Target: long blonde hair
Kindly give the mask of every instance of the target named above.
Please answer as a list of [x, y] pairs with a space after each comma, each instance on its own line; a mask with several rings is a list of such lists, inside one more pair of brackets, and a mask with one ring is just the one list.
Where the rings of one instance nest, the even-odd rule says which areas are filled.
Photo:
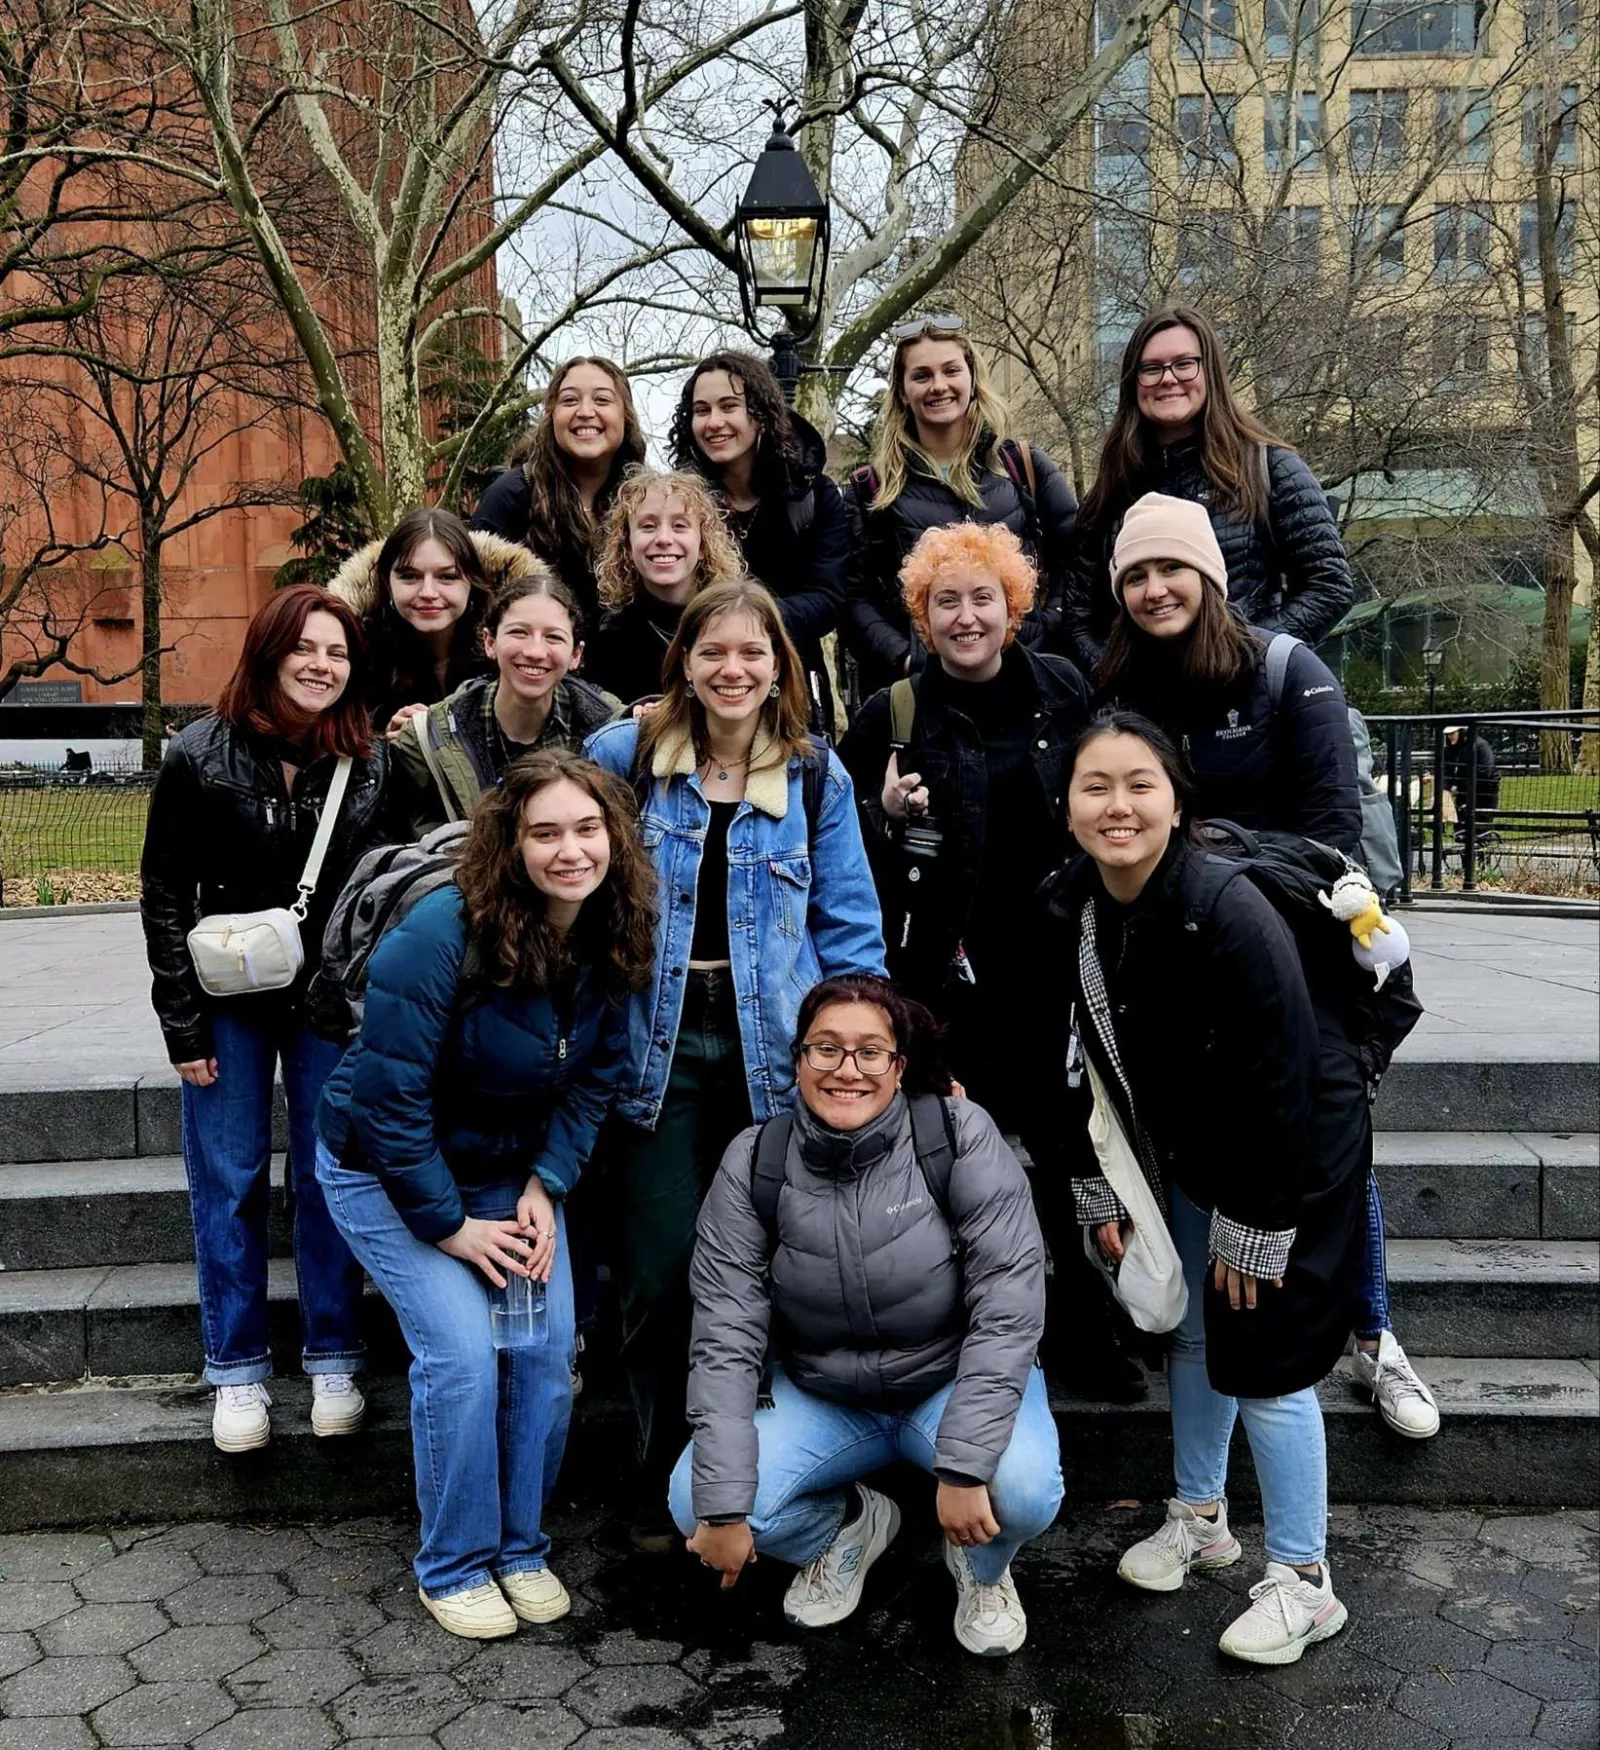
[[618, 490], [604, 522], [596, 552], [595, 573], [601, 606], [618, 609], [633, 601], [639, 592], [639, 576], [632, 557], [629, 524], [651, 495], [682, 499], [699, 528], [700, 552], [695, 571], [694, 595], [713, 584], [741, 578], [745, 571], [743, 559], [703, 476], [685, 471], [659, 471], [642, 466], [631, 470]]
[[956, 344], [964, 355], [973, 384], [961, 447], [948, 469], [947, 484], [960, 498], [980, 509], [983, 501], [971, 464], [987, 433], [993, 437], [987, 465], [998, 472], [997, 449], [1007, 433], [1008, 409], [990, 383], [986, 367], [964, 330], [943, 332], [928, 330], [897, 342], [878, 423], [873, 463], [879, 486], [869, 508], [878, 511], [892, 505], [907, 485], [910, 457], [920, 457], [934, 475], [943, 473], [917, 442], [915, 419], [905, 401], [903, 387], [906, 354], [911, 347], [927, 341]]
[[690, 738], [698, 756], [705, 758], [705, 713], [688, 681], [685, 659], [714, 620], [735, 613], [746, 613], [763, 629], [776, 655], [778, 696], [763, 703], [759, 725], [775, 743], [775, 755], [766, 765], [787, 764], [790, 759], [814, 757], [814, 746], [807, 728], [810, 705], [802, 660], [784, 625], [777, 601], [765, 587], [748, 576], [712, 585], [692, 598], [685, 608], [664, 660], [664, 691], [660, 702], [641, 721], [638, 744], [639, 765], [646, 770], [656, 748]]

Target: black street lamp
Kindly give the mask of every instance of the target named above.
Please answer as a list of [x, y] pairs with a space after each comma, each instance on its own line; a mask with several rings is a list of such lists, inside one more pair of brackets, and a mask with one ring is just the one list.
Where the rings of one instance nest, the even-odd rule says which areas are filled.
[[[774, 370], [791, 405], [803, 367], [797, 350], [814, 332], [820, 313], [829, 252], [829, 210], [791, 136], [783, 126], [780, 109], [771, 135], [733, 215], [742, 308], [747, 329], [772, 350]], [[782, 325], [771, 335], [762, 334], [756, 312], [767, 307], [782, 313]]]
[[1438, 641], [1430, 641], [1422, 647], [1421, 658], [1427, 680], [1429, 692], [1429, 715], [1435, 714], [1436, 706], [1436, 692], [1439, 675], [1444, 661], [1445, 649], [1443, 643]]

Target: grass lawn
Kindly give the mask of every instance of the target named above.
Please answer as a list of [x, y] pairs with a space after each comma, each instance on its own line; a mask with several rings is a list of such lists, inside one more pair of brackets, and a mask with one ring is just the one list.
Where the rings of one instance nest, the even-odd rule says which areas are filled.
[[53, 871], [101, 871], [132, 874], [137, 871], [144, 835], [149, 793], [145, 786], [91, 785], [29, 789], [0, 784], [0, 873], [9, 878]]
[[1507, 810], [1557, 811], [1562, 812], [1600, 810], [1600, 777], [1572, 775], [1538, 775], [1534, 776], [1507, 776], [1501, 781], [1500, 808]]

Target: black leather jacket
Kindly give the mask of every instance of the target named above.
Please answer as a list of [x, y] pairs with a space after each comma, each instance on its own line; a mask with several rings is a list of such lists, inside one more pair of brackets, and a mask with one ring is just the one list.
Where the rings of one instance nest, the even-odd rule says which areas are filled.
[[[336, 765], [333, 757], [319, 759], [297, 772], [292, 793], [285, 782], [281, 758], [292, 751], [210, 716], [173, 736], [153, 790], [141, 865], [141, 912], [153, 981], [152, 999], [172, 1063], [190, 1062], [211, 1055], [210, 1015], [217, 1001], [201, 991], [187, 947], [186, 935], [200, 916], [219, 911], [245, 911], [292, 904]], [[387, 756], [387, 744], [377, 741], [370, 758], [355, 762], [316, 891], [301, 931], [307, 964], [291, 990], [226, 999], [249, 1006], [246, 1012], [293, 1021], [309, 977], [319, 964], [323, 927], [354, 861], [381, 838], [379, 809]]]

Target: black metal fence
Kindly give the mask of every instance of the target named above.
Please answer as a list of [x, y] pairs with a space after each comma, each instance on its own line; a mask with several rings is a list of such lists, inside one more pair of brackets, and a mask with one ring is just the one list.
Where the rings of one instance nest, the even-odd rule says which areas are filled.
[[[1592, 770], [1600, 736], [1600, 711], [1442, 714], [1368, 718], [1379, 781], [1385, 785], [1395, 817], [1404, 874], [1402, 900], [1417, 890], [1501, 891], [1579, 897], [1600, 896], [1600, 778]], [[1544, 740], [1558, 734], [1568, 750], [1570, 771], [1545, 770]]]
[[139, 861], [154, 774], [140, 772], [124, 775], [0, 767], [0, 904], [15, 905], [78, 903], [137, 897]]

